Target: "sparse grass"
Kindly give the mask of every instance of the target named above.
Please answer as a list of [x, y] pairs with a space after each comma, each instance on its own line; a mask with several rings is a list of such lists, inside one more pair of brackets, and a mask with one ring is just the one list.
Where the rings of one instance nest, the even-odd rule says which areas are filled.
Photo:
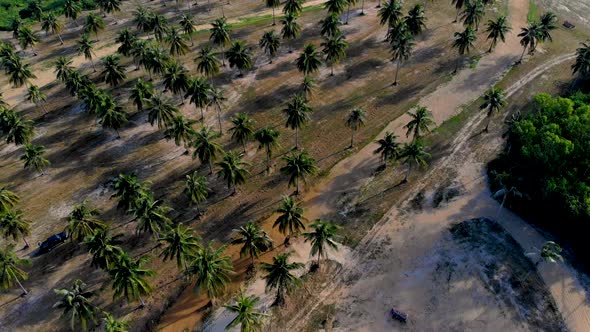
[[530, 24], [531, 23], [535, 21], [538, 20], [538, 8], [536, 2], [536, 0], [529, 0], [529, 8], [527, 16], [527, 20]]

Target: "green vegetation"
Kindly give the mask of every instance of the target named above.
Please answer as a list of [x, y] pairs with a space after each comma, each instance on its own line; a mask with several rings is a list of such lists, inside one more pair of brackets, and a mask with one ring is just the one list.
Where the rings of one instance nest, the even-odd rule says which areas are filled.
[[[19, 0], [0, 0], [0, 30], [6, 31], [11, 30], [12, 21], [18, 18], [24, 19], [26, 21], [33, 21], [30, 13], [27, 9], [27, 1]], [[62, 14], [64, 4], [67, 0], [43, 0], [41, 7], [45, 13], [49, 12], [58, 14]], [[95, 9], [96, 5], [94, 0], [81, 0], [80, 2], [83, 10]]]
[[536, 0], [529, 0], [529, 8], [527, 16], [527, 21], [530, 23], [534, 22], [537, 16], [537, 13], [538, 9], [536, 4]]

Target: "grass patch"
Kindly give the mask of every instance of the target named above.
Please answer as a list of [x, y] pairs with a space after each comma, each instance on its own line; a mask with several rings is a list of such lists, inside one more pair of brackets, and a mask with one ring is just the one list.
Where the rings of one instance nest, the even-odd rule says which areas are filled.
[[529, 8], [527, 16], [527, 21], [530, 23], [534, 22], [537, 18], [538, 10], [537, 4], [536, 6], [535, 0], [529, 0]]
[[[10, 30], [10, 26], [13, 21], [18, 18], [22, 19], [27, 23], [31, 23], [34, 21], [29, 16], [27, 9], [28, 2], [23, 0], [0, 0], [0, 30], [6, 31]], [[42, 3], [43, 12], [53, 12], [61, 15], [63, 5], [66, 0], [44, 0]], [[87, 10], [94, 9], [96, 6], [94, 0], [82, 0], [81, 3], [83, 10]]]

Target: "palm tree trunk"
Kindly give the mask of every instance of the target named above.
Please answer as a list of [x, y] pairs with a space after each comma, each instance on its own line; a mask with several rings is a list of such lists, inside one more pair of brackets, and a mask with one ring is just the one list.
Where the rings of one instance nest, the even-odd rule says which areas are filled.
[[41, 103], [41, 106], [43, 110], [44, 114], [47, 114], [47, 110], [45, 104], [43, 103]]
[[201, 114], [201, 122], [204, 123], [204, 114], [203, 107], [200, 108]]
[[458, 59], [457, 59], [455, 68], [453, 72], [453, 73], [457, 73], [459, 67], [459, 63], [461, 59], [460, 55]]
[[508, 195], [508, 193], [509, 192], [505, 191], [502, 201], [500, 205], [496, 214], [496, 219], [498, 219], [500, 213], [505, 203], [506, 199]]
[[365, 15], [364, 10], [364, 0], [362, 0], [361, 3], [361, 11], [360, 15]]
[[140, 306], [141, 307], [145, 307], [146, 304], [145, 303], [141, 296], [139, 296]]
[[295, 150], [298, 150], [298, 127], [296, 127], [295, 130]]
[[222, 127], [221, 116], [221, 109], [218, 104], [218, 117], [219, 131], [220, 135], [223, 135]]
[[318, 271], [320, 267], [320, 260], [321, 256], [320, 251], [318, 251], [318, 256], [317, 261]]
[[223, 49], [221, 49], [222, 59], [222, 66], [225, 66], [225, 51], [224, 53]]
[[350, 147], [351, 149], [354, 145], [354, 132], [356, 131], [352, 130], [351, 131], [351, 140]]
[[395, 79], [393, 84], [396, 85], [398, 84], [397, 80], [400, 66], [401, 60], [402, 59], [398, 59], [397, 67], [396, 70]]
[[527, 49], [526, 45], [523, 49], [523, 51], [520, 58], [519, 62], [522, 62], [523, 59], [526, 51]]
[[207, 0], [207, 8], [208, 6], [207, 11], [210, 12], [211, 11], [210, 2], [210, 0]]
[[245, 141], [242, 141], [243, 152], [245, 156], [246, 153], [246, 146]]
[[94, 63], [91, 57], [90, 60], [90, 61], [93, 68], [93, 71], [96, 72], [96, 68]]
[[25, 248], [31, 247], [30, 246], [25, 237], [23, 237], [23, 240], [25, 244]]
[[275, 8], [273, 5], [272, 9], [273, 23], [272, 25], [274, 25], [272, 26], [276, 25], [275, 16]]
[[299, 195], [299, 177], [296, 177], [296, 190], [295, 195]]
[[23, 292], [25, 296], [26, 294], [27, 296], [28, 292], [22, 285], [18, 279], [14, 279], [16, 280], [16, 282]]
[[404, 182], [407, 182], [412, 169], [412, 164], [410, 161], [408, 164], [408, 169], [405, 177]]
[[209, 159], [209, 170], [210, 170], [209, 174], [213, 174], [213, 168], [211, 159]]
[[61, 44], [62, 46], [63, 44], [64, 43], [62, 38], [60, 34], [58, 32], [57, 34]]
[[329, 75], [334, 76], [334, 67], [333, 62], [330, 66], [331, 70], [331, 74]]
[[345, 24], [347, 25], [349, 23], [350, 7], [350, 2], [349, 2], [347, 10], [347, 15]]

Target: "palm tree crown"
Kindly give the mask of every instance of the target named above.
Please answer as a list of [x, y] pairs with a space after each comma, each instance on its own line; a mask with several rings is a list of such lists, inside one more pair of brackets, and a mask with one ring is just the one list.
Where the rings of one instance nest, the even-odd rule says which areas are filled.
[[295, 95], [292, 100], [288, 103], [286, 107], [283, 111], [285, 113], [286, 117], [285, 127], [295, 130], [295, 149], [298, 149], [298, 133], [299, 129], [303, 127], [310, 119], [310, 113], [313, 111], [311, 107], [307, 105], [307, 100], [300, 95]]
[[113, 265], [117, 260], [119, 256], [123, 251], [118, 245], [122, 243], [120, 239], [124, 234], [118, 234], [111, 237], [108, 225], [107, 227], [99, 228], [94, 231], [94, 233], [86, 237], [84, 244], [87, 250], [92, 256], [91, 266], [100, 268], [106, 271], [112, 268]]
[[285, 295], [293, 290], [297, 286], [301, 284], [301, 280], [299, 278], [292, 274], [292, 271], [297, 270], [304, 267], [304, 264], [296, 262], [290, 264], [288, 261], [291, 254], [289, 253], [282, 253], [274, 257], [272, 263], [262, 263], [262, 268], [266, 273], [265, 277], [267, 290], [276, 289], [277, 293], [275, 304], [279, 305], [283, 305]]
[[272, 63], [272, 59], [277, 55], [280, 44], [280, 40], [278, 35], [276, 34], [274, 30], [270, 30], [265, 32], [262, 36], [259, 42], [259, 47], [264, 50], [264, 51], [268, 56], [270, 60], [270, 63]]
[[193, 255], [200, 246], [198, 242], [199, 238], [198, 236], [194, 235], [192, 229], [181, 224], [178, 224], [176, 228], [173, 228], [162, 237], [158, 239], [158, 240], [166, 245], [160, 255], [163, 259], [165, 261], [169, 259], [176, 259], [178, 269], [187, 269], [187, 262], [192, 254]]
[[322, 51], [325, 57], [326, 62], [330, 64], [331, 71], [331, 75], [334, 76], [333, 68], [334, 64], [336, 64], [341, 60], [347, 56], [345, 52], [348, 46], [343, 34], [337, 34], [326, 38], [321, 44], [323, 48]]
[[151, 294], [152, 288], [146, 279], [148, 277], [154, 276], [155, 272], [152, 270], [144, 268], [149, 258], [146, 256], [141, 256], [136, 259], [130, 258], [127, 253], [123, 252], [119, 256], [116, 263], [112, 267], [109, 272], [112, 279], [112, 287], [114, 291], [113, 299], [117, 299], [123, 296], [129, 301], [138, 299], [143, 307], [145, 304], [141, 296]]
[[252, 222], [247, 222], [245, 225], [233, 230], [234, 233], [239, 236], [231, 241], [232, 244], [242, 245], [240, 252], [240, 256], [243, 257], [249, 255], [251, 259], [252, 265], [254, 265], [254, 259], [258, 258], [259, 254], [266, 251], [272, 247], [272, 240], [268, 234]]
[[0, 187], [0, 214], [9, 210], [13, 208], [20, 201], [20, 197], [16, 194], [5, 187]]
[[327, 258], [327, 247], [337, 250], [338, 246], [334, 239], [338, 226], [332, 223], [324, 221], [318, 219], [309, 225], [313, 230], [312, 232], [308, 232], [303, 234], [306, 242], [310, 242], [312, 246], [310, 252], [310, 256], [314, 256], [317, 255], [317, 264], [319, 267], [321, 257]]
[[270, 170], [271, 165], [272, 149], [279, 146], [278, 142], [279, 132], [271, 126], [267, 126], [260, 129], [254, 133], [254, 137], [259, 144], [258, 148], [259, 150], [264, 148], [266, 153], [267, 163], [267, 171]]
[[32, 168], [43, 175], [45, 167], [50, 165], [50, 162], [44, 157], [45, 151], [44, 146], [40, 145], [25, 144], [25, 149], [24, 153], [20, 158], [24, 163], [24, 168]]
[[362, 109], [358, 108], [351, 110], [346, 119], [346, 126], [351, 129], [352, 134], [351, 135], [351, 142], [350, 147], [354, 147], [354, 133], [361, 127], [365, 125], [366, 114]]
[[247, 48], [244, 41], [238, 40], [234, 40], [230, 48], [226, 52], [229, 64], [231, 68], [235, 67], [239, 70], [241, 75], [243, 70], [248, 70], [252, 68], [252, 54], [249, 48]]
[[415, 36], [421, 34], [426, 27], [426, 17], [424, 14], [424, 6], [420, 3], [418, 3], [408, 11], [408, 13], [404, 20], [406, 24], [408, 32]]
[[313, 73], [319, 70], [319, 66], [321, 65], [320, 55], [316, 48], [313, 44], [307, 44], [304, 48], [303, 52], [297, 59], [296, 64], [299, 71], [306, 75]]
[[220, 169], [217, 173], [219, 177], [223, 178], [226, 182], [229, 190], [233, 187], [234, 194], [236, 191], [236, 186], [242, 184], [246, 182], [246, 176], [250, 173], [244, 168], [250, 165], [248, 162], [242, 161], [242, 154], [237, 152], [231, 151], [224, 155], [221, 161], [217, 163]]
[[212, 48], [208, 44], [200, 50], [199, 55], [195, 60], [197, 63], [197, 69], [205, 76], [210, 78], [214, 76], [220, 72], [220, 64], [219, 60], [215, 56], [215, 54]]
[[215, 132], [208, 127], [202, 127], [196, 134], [194, 140], [192, 144], [195, 150], [193, 154], [193, 158], [198, 157], [201, 163], [209, 163], [210, 174], [213, 172], [213, 168], [212, 163], [223, 150], [220, 144], [214, 141], [216, 139], [220, 137], [220, 134]]
[[5, 239], [12, 238], [15, 242], [22, 238], [25, 243], [25, 247], [30, 247], [25, 237], [30, 235], [30, 223], [26, 220], [24, 218], [22, 211], [18, 210], [10, 209], [0, 213], [0, 232]]
[[224, 246], [214, 249], [210, 242], [206, 247], [198, 249], [188, 266], [187, 274], [195, 279], [195, 291], [199, 292], [205, 290], [210, 299], [215, 299], [225, 290], [230, 280], [230, 274], [234, 272], [230, 257], [224, 254], [226, 247]]
[[30, 264], [30, 260], [26, 259], [22, 259], [17, 256], [14, 250], [15, 244], [8, 244], [4, 250], [0, 249], [0, 271], [3, 271], [0, 275], [0, 289], [9, 289], [15, 282], [20, 287], [24, 294], [28, 294], [27, 290], [22, 285], [19, 281], [28, 279], [28, 274], [19, 267], [21, 266]]
[[223, 306], [229, 311], [237, 315], [224, 329], [228, 330], [239, 325], [241, 332], [254, 332], [259, 330], [263, 324], [262, 320], [266, 315], [255, 310], [255, 307], [259, 300], [257, 297], [250, 297], [241, 293], [237, 299], [235, 304], [227, 305]]
[[578, 73], [581, 77], [586, 77], [590, 76], [590, 44], [586, 43], [581, 43], [581, 47], [576, 50], [576, 61], [572, 66], [572, 70], [574, 74]]
[[95, 231], [105, 229], [106, 225], [95, 217], [99, 215], [99, 210], [87, 205], [87, 202], [82, 202], [82, 204], [75, 206], [68, 216], [68, 225], [66, 230], [70, 239], [79, 242], [83, 241], [86, 237], [94, 235]]
[[297, 201], [293, 198], [289, 196], [283, 196], [280, 207], [275, 211], [280, 214], [274, 223], [272, 228], [278, 227], [280, 232], [286, 236], [285, 242], [288, 243], [289, 237], [300, 232], [301, 230], [305, 229], [303, 222], [307, 220], [303, 217], [304, 210]]
[[185, 187], [184, 191], [185, 195], [189, 198], [192, 203], [196, 204], [197, 208], [197, 211], [199, 211], [199, 204], [203, 202], [207, 199], [209, 193], [208, 188], [207, 180], [204, 176], [200, 176], [196, 170], [193, 173], [186, 175]]
[[53, 305], [53, 307], [63, 309], [62, 317], [68, 318], [70, 322], [70, 327], [72, 331], [76, 331], [76, 321], [79, 321], [83, 331], [87, 330], [88, 321], [96, 322], [96, 316], [98, 312], [98, 308], [92, 304], [90, 298], [94, 296], [94, 293], [90, 291], [86, 291], [86, 285], [81, 279], [76, 279], [70, 289], [54, 289], [55, 293], [60, 296], [60, 300]]
[[416, 106], [416, 111], [413, 113], [408, 111], [408, 114], [412, 119], [403, 127], [407, 129], [406, 138], [413, 134], [413, 140], [419, 139], [423, 134], [430, 132], [430, 127], [436, 124], [432, 118], [432, 114], [426, 107], [420, 106]]
[[487, 24], [486, 32], [488, 32], [487, 40], [491, 40], [490, 44], [489, 53], [496, 47], [498, 40], [505, 42], [506, 35], [511, 29], [508, 23], [506, 16], [502, 15], [495, 20], [489, 20]]
[[310, 156], [306, 151], [302, 151], [298, 153], [292, 153], [284, 157], [283, 158], [287, 164], [280, 169], [280, 170], [284, 175], [289, 176], [289, 186], [296, 186], [296, 194], [300, 193], [299, 192], [299, 182], [300, 178], [304, 183], [307, 175], [314, 175], [318, 169], [315, 163], [315, 159]]
[[125, 72], [125, 68], [120, 62], [120, 58], [115, 53], [104, 58], [103, 62], [104, 64], [104, 69], [102, 73], [104, 77], [104, 81], [114, 87], [118, 85], [125, 80], [126, 76]]
[[245, 113], [237, 113], [231, 120], [233, 126], [229, 130], [231, 133], [231, 138], [237, 143], [243, 145], [243, 151], [245, 154], [246, 150], [245, 144], [253, 138], [254, 134], [254, 121]]
[[397, 140], [397, 136], [390, 132], [386, 132], [385, 136], [375, 142], [380, 146], [373, 152], [376, 154], [380, 154], [380, 159], [384, 162], [384, 166], [387, 167], [387, 161], [398, 160], [400, 153], [400, 146]]
[[489, 122], [492, 116], [495, 112], [499, 112], [502, 108], [506, 106], [507, 103], [505, 95], [503, 90], [497, 87], [493, 87], [484, 94], [484, 102], [480, 106], [481, 110], [487, 109], [487, 113], [488, 121], [484, 130], [484, 131], [488, 131]]

